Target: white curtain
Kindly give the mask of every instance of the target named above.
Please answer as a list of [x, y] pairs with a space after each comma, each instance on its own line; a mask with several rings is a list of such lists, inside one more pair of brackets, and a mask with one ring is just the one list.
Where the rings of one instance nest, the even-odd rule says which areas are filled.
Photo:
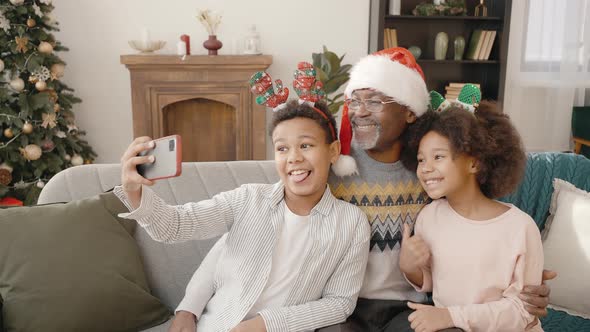
[[583, 106], [587, 91], [590, 86], [589, 64], [590, 60], [590, 0], [513, 0], [510, 25], [509, 43], [504, 98], [504, 112], [509, 114], [522, 136], [528, 151], [558, 151], [571, 150], [571, 118], [573, 106]]

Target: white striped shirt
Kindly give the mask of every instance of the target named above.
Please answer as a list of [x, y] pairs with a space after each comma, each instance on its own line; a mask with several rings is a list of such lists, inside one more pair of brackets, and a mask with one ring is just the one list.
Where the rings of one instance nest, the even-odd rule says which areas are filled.
[[[204, 332], [229, 330], [241, 322], [257, 300], [265, 287], [270, 273], [273, 249], [280, 233], [286, 207], [284, 199], [284, 185], [280, 182], [273, 185], [265, 184], [248, 184], [234, 190], [221, 193], [208, 200], [176, 206], [169, 206], [144, 185], [140, 207], [132, 212], [119, 215], [124, 218], [135, 219], [156, 241], [171, 242], [210, 238], [228, 232], [224, 260], [225, 264], [218, 264], [215, 274], [215, 293], [198, 323], [198, 329]], [[297, 277], [283, 307], [265, 309], [259, 312], [265, 322], [268, 331], [306, 331], [343, 322], [353, 312], [362, 282], [368, 257], [370, 230], [366, 215], [356, 206], [336, 199], [327, 187], [323, 196], [310, 213], [310, 229], [311, 243], [300, 273]], [[116, 187], [114, 193], [132, 210], [121, 187]]]

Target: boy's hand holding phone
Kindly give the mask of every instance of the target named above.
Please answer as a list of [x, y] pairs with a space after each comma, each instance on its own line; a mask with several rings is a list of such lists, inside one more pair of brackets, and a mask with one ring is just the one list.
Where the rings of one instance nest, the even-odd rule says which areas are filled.
[[129, 146], [121, 158], [122, 171], [121, 176], [122, 187], [134, 209], [139, 206], [141, 199], [141, 186], [144, 185], [152, 186], [155, 180], [181, 175], [181, 147], [180, 136], [173, 135], [154, 140], [146, 136], [136, 138]]

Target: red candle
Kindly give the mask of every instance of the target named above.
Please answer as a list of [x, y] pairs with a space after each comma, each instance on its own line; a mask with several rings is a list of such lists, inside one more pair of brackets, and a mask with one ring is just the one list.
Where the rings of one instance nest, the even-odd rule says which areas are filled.
[[184, 41], [186, 44], [186, 55], [190, 55], [190, 37], [188, 35], [184, 34], [182, 36], [181, 34], [180, 40]]

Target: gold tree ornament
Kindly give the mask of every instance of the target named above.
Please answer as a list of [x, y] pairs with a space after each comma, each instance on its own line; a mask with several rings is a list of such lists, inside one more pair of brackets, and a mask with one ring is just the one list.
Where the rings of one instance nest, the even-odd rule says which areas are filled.
[[35, 86], [38, 91], [44, 91], [47, 87], [47, 85], [45, 81], [39, 81], [35, 83]]
[[33, 131], [33, 125], [31, 123], [27, 122], [23, 125], [22, 132], [25, 134], [31, 134]]
[[32, 161], [36, 160], [40, 158], [42, 154], [42, 150], [41, 149], [38, 145], [34, 144], [30, 144], [23, 148], [19, 148], [20, 151], [24, 158], [30, 161]]
[[12, 179], [12, 175], [10, 170], [4, 168], [0, 168], [0, 184], [6, 186], [7, 186], [11, 183]]
[[17, 46], [16, 49], [17, 53], [18, 52], [24, 53], [28, 51], [28, 47], [29, 39], [28, 37], [15, 37], [15, 41]]
[[25, 82], [20, 78], [18, 77], [12, 80], [11, 80], [9, 84], [11, 88], [17, 92], [19, 92], [23, 90], [25, 86]]
[[56, 113], [60, 111], [61, 110], [61, 106], [60, 105], [56, 103], [57, 104], [54, 104], [53, 108]]
[[1, 165], [0, 163], [0, 169], [5, 169], [12, 173], [13, 169], [13, 167], [12, 167], [6, 163], [2, 163]]
[[51, 54], [53, 51], [53, 45], [48, 42], [43, 41], [43, 42], [40, 43], [38, 47], [38, 51], [45, 54]]
[[13, 128], [9, 128], [5, 129], [3, 133], [6, 138], [10, 138], [9, 139], [14, 137], [14, 133], [12, 129]]
[[47, 92], [49, 95], [49, 100], [54, 103], [57, 103], [58, 99], [58, 96], [55, 90], [51, 89], [49, 89], [44, 92]]
[[38, 82], [39, 80], [35, 75], [31, 75], [28, 80], [29, 82], [34, 84]]
[[47, 113], [43, 113], [42, 115], [43, 123], [40, 125], [45, 128], [46, 128], [49, 126], [50, 128], [54, 128], [57, 124], [56, 123], [56, 114], [54, 113], [49, 114]]
[[34, 19], [30, 18], [26, 20], [27, 27], [32, 28], [36, 26], [36, 21]]
[[53, 80], [62, 78], [64, 75], [65, 69], [65, 65], [62, 63], [57, 63], [52, 65], [50, 70], [51, 72], [51, 77]]
[[76, 154], [75, 155], [71, 157], [71, 164], [75, 166], [79, 166], [83, 164], [84, 162], [83, 158], [80, 155]]

